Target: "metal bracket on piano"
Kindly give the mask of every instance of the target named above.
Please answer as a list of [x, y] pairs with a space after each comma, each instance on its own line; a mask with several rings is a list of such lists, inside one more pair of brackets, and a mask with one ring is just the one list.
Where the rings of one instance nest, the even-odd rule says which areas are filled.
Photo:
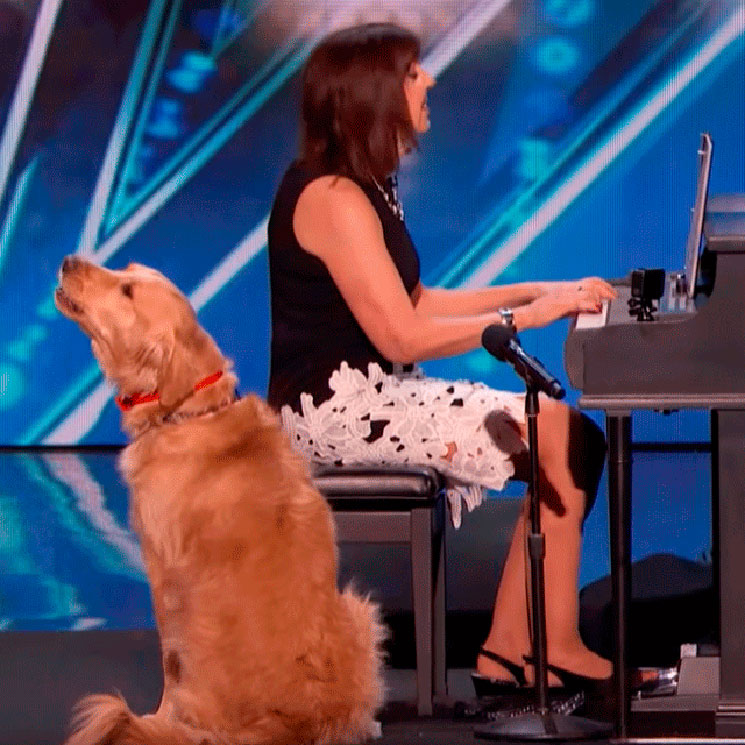
[[631, 296], [628, 301], [630, 315], [635, 316], [638, 322], [654, 320], [653, 312], [658, 310], [656, 303], [663, 295], [665, 287], [665, 269], [638, 269], [631, 272]]

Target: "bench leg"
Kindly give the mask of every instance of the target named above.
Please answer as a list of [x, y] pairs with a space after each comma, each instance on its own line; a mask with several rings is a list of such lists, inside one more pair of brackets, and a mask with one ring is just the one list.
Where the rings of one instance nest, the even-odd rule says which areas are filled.
[[432, 716], [433, 670], [433, 599], [434, 588], [433, 575], [432, 508], [414, 508], [411, 514], [411, 541], [412, 591], [416, 647], [417, 707], [419, 716]]
[[445, 500], [443, 499], [435, 509], [434, 551], [434, 569], [435, 583], [433, 601], [433, 670], [434, 676], [433, 685], [435, 697], [447, 697], [446, 632], [446, 562], [445, 539]]

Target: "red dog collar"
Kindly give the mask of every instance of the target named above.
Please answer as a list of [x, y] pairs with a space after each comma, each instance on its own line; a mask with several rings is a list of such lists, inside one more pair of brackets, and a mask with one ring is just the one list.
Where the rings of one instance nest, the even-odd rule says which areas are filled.
[[[137, 393], [123, 398], [119, 396], [115, 396], [115, 402], [122, 412], [126, 412], [130, 410], [135, 406], [139, 404], [154, 402], [159, 400], [159, 395], [157, 390], [146, 394]], [[208, 376], [200, 381], [194, 386], [193, 391], [195, 392], [204, 388], [218, 381], [223, 376], [223, 371], [221, 370]]]

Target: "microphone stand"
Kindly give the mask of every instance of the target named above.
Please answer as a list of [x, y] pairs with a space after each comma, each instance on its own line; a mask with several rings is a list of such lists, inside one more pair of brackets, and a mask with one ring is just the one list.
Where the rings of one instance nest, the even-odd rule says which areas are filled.
[[545, 536], [541, 531], [538, 456], [538, 436], [537, 417], [539, 410], [538, 389], [529, 374], [524, 376], [526, 384], [525, 410], [526, 414], [530, 468], [529, 488], [530, 494], [530, 530], [528, 540], [531, 574], [532, 623], [532, 652], [535, 674], [535, 703], [532, 711], [474, 728], [475, 737], [499, 740], [537, 741], [595, 739], [606, 737], [613, 731], [611, 725], [580, 717], [552, 711], [549, 707], [548, 699], [544, 561], [545, 557]]

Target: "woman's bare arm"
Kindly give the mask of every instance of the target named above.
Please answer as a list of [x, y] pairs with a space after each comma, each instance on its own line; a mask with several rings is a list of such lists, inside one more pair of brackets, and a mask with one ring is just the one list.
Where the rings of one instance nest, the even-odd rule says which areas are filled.
[[[380, 220], [364, 192], [351, 179], [329, 176], [312, 181], [303, 191], [296, 207], [293, 224], [298, 241], [303, 248], [323, 261], [354, 316], [374, 346], [391, 362], [413, 362], [459, 354], [480, 346], [483, 327], [501, 320], [496, 310], [458, 314], [431, 314], [413, 303], [385, 246]], [[518, 328], [541, 326], [574, 312], [597, 310], [597, 300], [567, 294], [557, 298], [545, 296], [515, 309], [515, 320]]]
[[475, 289], [448, 289], [418, 285], [411, 297], [418, 310], [429, 315], [442, 316], [479, 314], [493, 311], [501, 307], [516, 308], [533, 302], [543, 297], [565, 293], [584, 293], [587, 299], [594, 298], [597, 302], [615, 297], [616, 293], [608, 283], [597, 277], [589, 277], [577, 281], [559, 282], [535, 282], [519, 283]]

